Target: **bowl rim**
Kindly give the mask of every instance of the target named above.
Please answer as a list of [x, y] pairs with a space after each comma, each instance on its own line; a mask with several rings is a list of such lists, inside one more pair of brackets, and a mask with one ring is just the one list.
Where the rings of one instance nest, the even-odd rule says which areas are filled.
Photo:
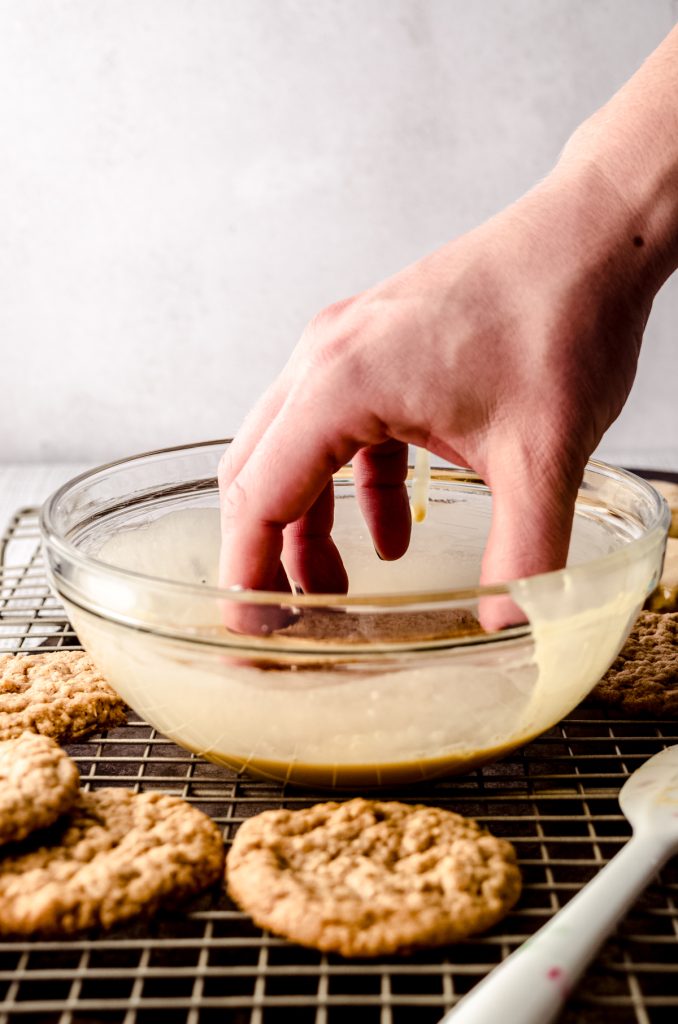
[[[657, 534], [666, 537], [670, 521], [670, 512], [667, 502], [648, 481], [627, 470], [613, 466], [601, 460], [589, 459], [584, 468], [632, 484], [654, 502], [656, 516], [642, 534], [612, 552], [576, 565], [495, 584], [445, 590], [411, 591], [393, 594], [302, 594], [277, 591], [250, 590], [238, 587], [226, 588], [167, 579], [112, 565], [84, 552], [55, 529], [54, 516], [59, 504], [73, 488], [89, 479], [106, 474], [112, 470], [150, 458], [206, 448], [225, 448], [234, 439], [224, 438], [155, 449], [103, 463], [70, 478], [49, 496], [40, 508], [39, 523], [43, 546], [51, 547], [81, 567], [105, 573], [129, 583], [134, 582], [172, 592], [250, 604], [316, 608], [320, 607], [387, 608], [476, 600], [491, 596], [515, 594], [515, 589], [539, 580], [556, 580], [566, 574], [576, 577], [595, 571], [612, 568], [629, 557], [631, 552], [639, 556], [656, 541]], [[432, 472], [458, 473], [458, 484], [480, 484], [490, 494], [490, 489], [476, 472], [468, 468], [451, 465], [445, 466], [431, 466]], [[349, 470], [348, 464], [333, 475], [336, 479]]]

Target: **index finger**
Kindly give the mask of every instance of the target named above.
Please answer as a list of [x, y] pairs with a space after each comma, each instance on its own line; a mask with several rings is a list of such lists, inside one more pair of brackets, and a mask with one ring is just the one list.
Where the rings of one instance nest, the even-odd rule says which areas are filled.
[[[223, 494], [221, 507], [222, 541], [220, 565], [220, 584], [225, 587], [239, 586], [245, 589], [276, 590], [285, 526], [303, 517], [317, 500], [337, 469], [351, 458], [359, 446], [353, 439], [342, 437], [341, 431], [326, 422], [321, 431], [311, 429], [312, 413], [305, 405], [285, 404], [256, 444], [249, 457]], [[244, 618], [241, 614], [238, 628], [242, 628]]]

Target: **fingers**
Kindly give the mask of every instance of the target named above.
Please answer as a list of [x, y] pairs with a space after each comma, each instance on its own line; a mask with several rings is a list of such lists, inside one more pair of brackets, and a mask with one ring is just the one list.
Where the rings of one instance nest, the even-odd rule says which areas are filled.
[[386, 560], [393, 560], [402, 556], [408, 548], [411, 529], [411, 514], [405, 482], [408, 470], [408, 446], [394, 439], [383, 443], [360, 449], [353, 458], [353, 469], [358, 503], [380, 557]]
[[[333, 517], [330, 491], [332, 473], [352, 456], [357, 445], [347, 439], [329, 442], [328, 438], [341, 438], [341, 431], [328, 422], [323, 430], [313, 429], [313, 411], [303, 403], [285, 403], [229, 485], [222, 488], [222, 546], [220, 568], [220, 585], [228, 587], [237, 585], [247, 589], [276, 590], [280, 569], [284, 527], [301, 519], [290, 540], [291, 572], [305, 588], [331, 577], [339, 590], [346, 590], [345, 574], [329, 536]], [[320, 558], [318, 570], [302, 570], [301, 562], [303, 550]]]
[[235, 438], [224, 452], [219, 463], [218, 477], [220, 494], [224, 494], [247, 460], [265, 431], [275, 418], [282, 406], [288, 390], [282, 378], [278, 378], [266, 391], [247, 415]]
[[331, 537], [334, 515], [334, 494], [333, 483], [330, 478], [309, 511], [287, 527], [284, 532], [283, 557], [288, 574], [307, 593], [345, 593], [348, 589], [348, 578], [339, 553]]
[[[571, 472], [541, 474], [535, 466], [521, 468], [517, 460], [506, 457], [490, 476], [493, 498], [492, 522], [482, 565], [481, 584], [489, 585], [562, 568], [566, 562], [579, 480], [578, 476]], [[525, 617], [510, 598], [501, 596], [482, 599], [479, 619], [486, 630], [494, 630], [525, 621]]]
[[[278, 378], [268, 389], [248, 414], [235, 439], [229, 445], [221, 457], [218, 470], [218, 479], [222, 512], [222, 542], [220, 556], [220, 580], [224, 578], [226, 554], [223, 535], [223, 511], [225, 494], [254, 449], [258, 441], [277, 414], [284, 401], [285, 391], [282, 380]], [[291, 622], [292, 614], [282, 608], [268, 609], [262, 614], [261, 608], [241, 606], [232, 608], [226, 605], [224, 609], [224, 623], [237, 631], [252, 633], [266, 632], [281, 627]], [[280, 560], [271, 564], [270, 584], [265, 588], [279, 592], [291, 592], [290, 583]]]

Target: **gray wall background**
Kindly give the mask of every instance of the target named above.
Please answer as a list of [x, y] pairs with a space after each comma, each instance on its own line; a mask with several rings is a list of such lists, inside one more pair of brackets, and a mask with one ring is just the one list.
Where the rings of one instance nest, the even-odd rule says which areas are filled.
[[[0, 339], [3, 388], [0, 399], [0, 461], [100, 460], [154, 447], [231, 434], [261, 390], [280, 368], [307, 320], [322, 306], [379, 280], [495, 212], [548, 171], [570, 131], [629, 76], [678, 19], [678, 5], [667, 0], [232, 0], [0, 0]], [[670, 283], [655, 304], [634, 395], [601, 449], [613, 461], [678, 468], [678, 281]]]

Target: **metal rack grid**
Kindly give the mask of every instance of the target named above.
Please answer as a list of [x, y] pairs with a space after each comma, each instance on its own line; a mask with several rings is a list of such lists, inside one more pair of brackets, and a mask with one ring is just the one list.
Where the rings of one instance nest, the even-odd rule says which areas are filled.
[[[491, 932], [459, 945], [405, 957], [356, 962], [305, 950], [260, 931], [219, 890], [205, 894], [182, 912], [168, 912], [146, 922], [69, 941], [0, 941], [0, 1024], [284, 1024], [434, 1024], [449, 1007], [575, 894], [623, 844], [631, 832], [617, 805], [617, 791], [630, 772], [663, 746], [678, 742], [678, 723], [630, 721], [603, 717], [599, 709], [582, 705], [557, 727], [502, 762], [461, 777], [391, 792], [394, 798], [430, 802], [471, 815], [516, 845], [524, 878], [524, 892], [515, 910]], [[678, 1019], [678, 872], [674, 862], [638, 902], [575, 991], [562, 1018], [563, 1024], [667, 1024]], [[131, 713], [129, 724], [70, 748], [87, 788], [116, 785], [175, 792], [210, 814], [223, 828], [227, 845], [242, 819], [269, 807], [307, 805], [327, 795], [255, 781], [211, 764], [173, 745]], [[36, 512], [26, 509], [16, 515], [0, 545], [0, 652], [54, 650], [79, 644], [60, 604], [49, 594], [39, 553]]]

